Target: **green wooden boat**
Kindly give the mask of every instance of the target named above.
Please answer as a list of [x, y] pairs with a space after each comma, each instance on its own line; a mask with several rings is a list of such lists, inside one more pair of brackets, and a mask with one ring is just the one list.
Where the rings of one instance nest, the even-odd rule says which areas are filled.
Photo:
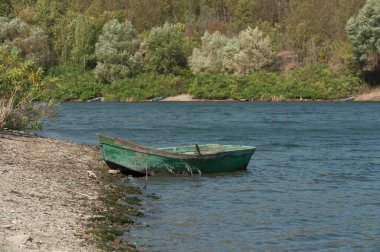
[[159, 148], [153, 148], [147, 147], [128, 141], [117, 138], [114, 138], [98, 134], [103, 158], [110, 167], [118, 169], [125, 173], [138, 176], [147, 174], [151, 175], [156, 174], [165, 174], [169, 173], [176, 174], [195, 174], [225, 172], [229, 172], [246, 169], [251, 158], [256, 148], [251, 146], [225, 145], [214, 144], [187, 146]]

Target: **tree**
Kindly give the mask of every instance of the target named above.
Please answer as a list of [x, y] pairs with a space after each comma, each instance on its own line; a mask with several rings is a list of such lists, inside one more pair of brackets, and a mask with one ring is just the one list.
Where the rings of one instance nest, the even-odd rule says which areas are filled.
[[206, 74], [219, 72], [223, 71], [224, 49], [228, 42], [228, 38], [219, 32], [215, 32], [211, 34], [205, 32], [201, 39], [201, 48], [194, 48], [193, 53], [189, 58], [189, 63], [191, 71], [195, 74], [207, 73]]
[[57, 58], [59, 63], [64, 64], [68, 62], [73, 58], [71, 56], [74, 45], [75, 22], [78, 15], [76, 12], [69, 11], [59, 18], [52, 29], [54, 35], [54, 39], [51, 39], [52, 49], [54, 53]]
[[4, 16], [7, 17], [11, 15], [13, 11], [13, 8], [11, 0], [0, 0], [0, 16]]
[[41, 115], [32, 104], [32, 101], [37, 98], [42, 89], [41, 83], [42, 73], [42, 69], [37, 67], [35, 63], [29, 60], [24, 60], [19, 54], [17, 50], [8, 46], [0, 46], [0, 129], [5, 127], [18, 129], [28, 127], [34, 127], [39, 120]]
[[130, 0], [128, 8], [126, 8], [127, 12], [127, 16], [135, 25], [139, 31], [144, 31], [142, 30], [148, 31], [150, 28], [161, 25], [168, 19], [168, 5], [166, 1], [160, 0], [151, 0], [147, 1], [135, 0]]
[[51, 4], [51, 0], [37, 0], [37, 2], [35, 3], [33, 19], [36, 24], [46, 30], [51, 26], [51, 10], [50, 6]]
[[146, 51], [145, 60], [147, 69], [151, 70], [158, 73], [173, 73], [176, 69], [181, 68], [185, 68], [187, 65], [187, 58], [184, 46], [185, 42], [183, 29], [184, 27], [180, 24], [177, 25], [166, 23], [163, 26], [159, 27], [152, 28], [148, 35], [144, 41], [146, 47]]
[[355, 17], [350, 18], [347, 24], [346, 29], [348, 37], [353, 47], [353, 51], [356, 58], [361, 64], [367, 64], [370, 60], [373, 65], [378, 66], [380, 62], [380, 0], [368, 0], [364, 6], [359, 12], [359, 14]]
[[3, 44], [8, 45], [12, 47], [18, 48], [20, 52], [20, 56], [22, 56], [37, 63], [40, 66], [47, 66], [50, 62], [51, 58], [51, 54], [48, 43], [48, 38], [44, 31], [37, 27], [31, 26], [25, 23], [17, 18], [12, 19], [9, 21], [4, 18], [0, 18], [0, 40]]
[[228, 38], [218, 32], [216, 32], [210, 35], [206, 32], [202, 39], [202, 45], [200, 49], [196, 48], [193, 52], [189, 59], [190, 68], [194, 74], [226, 72], [241, 75], [249, 74], [254, 71], [259, 70], [273, 62], [273, 54], [270, 39], [263, 34], [258, 28], [253, 29], [249, 27], [245, 30], [239, 33], [239, 37]]
[[121, 24], [118, 20], [114, 19], [105, 24], [103, 28], [98, 42], [96, 43], [95, 52], [97, 59], [97, 65], [95, 71], [96, 78], [101, 81], [106, 82], [111, 82], [125, 77], [131, 73], [133, 58], [139, 47], [140, 41], [137, 32], [128, 20]]
[[269, 37], [265, 37], [263, 33], [256, 27], [255, 29], [248, 27], [247, 29], [239, 33], [239, 42], [235, 42], [236, 47], [240, 44], [240, 51], [235, 50], [237, 53], [233, 56], [233, 60], [232, 67], [230, 68], [230, 64], [226, 64], [224, 61], [224, 66], [227, 70], [228, 68], [232, 69], [234, 73], [241, 75], [249, 74], [254, 71], [259, 70], [266, 66], [270, 65], [273, 61], [273, 55], [271, 43]]
[[86, 68], [87, 62], [94, 51], [95, 41], [95, 36], [94, 29], [92, 25], [91, 20], [89, 17], [83, 15], [79, 15], [75, 21], [74, 44], [72, 52], [73, 61], [78, 65], [82, 66], [83, 70]]

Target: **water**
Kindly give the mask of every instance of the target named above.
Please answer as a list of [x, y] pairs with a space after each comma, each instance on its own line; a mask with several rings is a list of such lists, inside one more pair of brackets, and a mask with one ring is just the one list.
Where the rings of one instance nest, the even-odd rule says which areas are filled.
[[[169, 146], [189, 144], [216, 143], [252, 145], [258, 147], [246, 172], [188, 177], [149, 177], [147, 193], [156, 193], [162, 197], [158, 200], [144, 200], [145, 214], [127, 238], [139, 247], [152, 251], [380, 251], [380, 103], [220, 103], [62, 103], [59, 118], [45, 122], [44, 135], [83, 143], [96, 144], [96, 132], [125, 138], [152, 146]], [[144, 180], [133, 179], [129, 180], [142, 187]]]

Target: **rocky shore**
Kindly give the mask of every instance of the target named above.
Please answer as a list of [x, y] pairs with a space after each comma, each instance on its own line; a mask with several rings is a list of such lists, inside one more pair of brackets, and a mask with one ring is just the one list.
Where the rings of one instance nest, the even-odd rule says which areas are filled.
[[104, 187], [101, 177], [108, 175], [107, 168], [102, 161], [99, 148], [65, 142], [57, 140], [2, 131], [0, 137], [0, 250], [5, 252], [28, 251], [99, 251], [94, 241], [95, 239], [87, 229], [87, 224], [94, 216], [94, 209], [98, 210], [104, 208], [101, 198]]

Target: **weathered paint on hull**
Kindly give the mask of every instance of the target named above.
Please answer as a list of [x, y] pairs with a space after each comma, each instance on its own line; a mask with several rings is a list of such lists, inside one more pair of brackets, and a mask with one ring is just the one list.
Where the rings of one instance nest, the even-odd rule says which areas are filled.
[[251, 158], [255, 150], [248, 150], [238, 153], [234, 153], [213, 159], [201, 159], [203, 158], [196, 159], [192, 158], [186, 159], [180, 159], [160, 156], [142, 153], [116, 146], [102, 143], [102, 149], [103, 159], [110, 164], [115, 164], [129, 169], [133, 172], [137, 172], [145, 174], [147, 170], [149, 174], [162, 173], [187, 174], [212, 173], [219, 172], [231, 172], [246, 169]]

